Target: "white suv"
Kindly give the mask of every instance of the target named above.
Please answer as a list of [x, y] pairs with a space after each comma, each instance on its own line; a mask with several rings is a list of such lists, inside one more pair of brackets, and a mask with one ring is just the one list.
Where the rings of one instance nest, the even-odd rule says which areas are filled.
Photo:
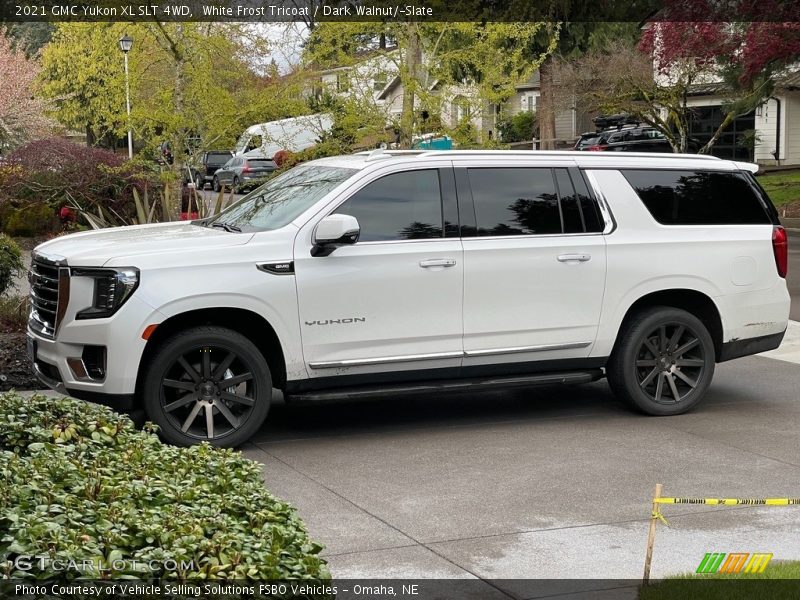
[[787, 325], [790, 300], [786, 284], [787, 242], [773, 206], [753, 177], [756, 165], [688, 155], [480, 151], [374, 152], [316, 160], [288, 170], [210, 220], [119, 228], [69, 235], [40, 245], [33, 256], [29, 351], [42, 382], [58, 391], [125, 410], [144, 408], [169, 443], [190, 444], [205, 440], [222, 447], [239, 445], [260, 429], [276, 387], [288, 398], [320, 399], [413, 391], [589, 382], [606, 376], [617, 395], [649, 415], [674, 415], [696, 406], [710, 386], [715, 363], [779, 347]]

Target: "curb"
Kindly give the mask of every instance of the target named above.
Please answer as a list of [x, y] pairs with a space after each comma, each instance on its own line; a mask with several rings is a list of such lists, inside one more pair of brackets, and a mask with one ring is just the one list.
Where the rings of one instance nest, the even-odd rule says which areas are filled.
[[795, 231], [800, 229], [800, 218], [786, 217], [781, 217], [780, 222], [785, 229]]

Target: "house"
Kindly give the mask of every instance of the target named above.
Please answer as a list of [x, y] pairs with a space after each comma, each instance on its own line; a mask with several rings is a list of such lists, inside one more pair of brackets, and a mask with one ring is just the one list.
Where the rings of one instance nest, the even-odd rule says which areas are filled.
[[[480, 141], [495, 136], [500, 115], [511, 116], [523, 111], [536, 111], [540, 95], [538, 70], [526, 81], [517, 86], [515, 94], [502, 106], [483, 102], [479, 99], [476, 87], [467, 82], [443, 85], [439, 80], [429, 81], [425, 100], [418, 99], [418, 109], [425, 115], [438, 116], [438, 123], [445, 128], [455, 129], [467, 120]], [[358, 97], [362, 99], [371, 98], [377, 108], [385, 112], [387, 123], [399, 121], [402, 113], [404, 89], [395, 65], [386, 54], [365, 53], [363, 60], [354, 65], [326, 69], [318, 73], [318, 85], [314, 87], [312, 93], [321, 94], [323, 90], [332, 94]], [[577, 137], [583, 132], [594, 129], [590, 115], [575, 105], [574, 97], [563, 100], [556, 113], [556, 135], [558, 147], [571, 147]], [[434, 107], [425, 107], [426, 101], [435, 103]]]
[[[737, 118], [724, 132], [712, 149], [712, 154], [724, 158], [736, 158], [740, 160], [752, 160], [763, 165], [800, 165], [800, 67], [790, 71], [777, 79], [775, 93], [752, 112]], [[693, 111], [690, 126], [690, 135], [704, 144], [721, 124], [724, 117], [722, 106], [726, 100], [724, 84], [717, 81], [692, 86], [686, 105]]]
[[[592, 121], [592, 115], [578, 104], [574, 96], [567, 97], [557, 97], [555, 103], [556, 107], [555, 122], [556, 148], [572, 147], [576, 139], [583, 133], [589, 131], [594, 131], [595, 127]], [[540, 78], [538, 69], [526, 82], [516, 86], [516, 92], [506, 104], [504, 108], [507, 115], [512, 116], [523, 111], [536, 111], [541, 93]], [[557, 80], [556, 83], [557, 93], [559, 88]]]

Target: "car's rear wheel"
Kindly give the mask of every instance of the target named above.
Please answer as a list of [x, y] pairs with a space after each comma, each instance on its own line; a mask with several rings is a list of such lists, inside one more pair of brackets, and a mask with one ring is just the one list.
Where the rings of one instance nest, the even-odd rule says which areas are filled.
[[235, 176], [233, 180], [233, 184], [232, 189], [234, 193], [238, 193], [240, 185], [240, 181], [238, 177], [239, 176]]
[[218, 178], [215, 176], [212, 181], [212, 188], [214, 192], [218, 192], [221, 191], [221, 186]]
[[152, 421], [159, 425], [162, 438], [167, 442], [184, 446], [206, 441], [216, 446], [235, 447], [248, 440], [261, 426], [269, 410], [272, 386], [270, 372], [264, 358], [258, 349], [249, 339], [237, 332], [223, 327], [205, 326], [188, 329], [171, 337], [159, 347], [149, 364], [144, 387], [146, 412]]
[[607, 374], [610, 385], [617, 396], [632, 406], [648, 414], [661, 416], [679, 414], [690, 410], [700, 402], [706, 393], [713, 377], [715, 362], [715, 353], [713, 341], [705, 325], [697, 317], [683, 310], [670, 307], [655, 307], [638, 312], [632, 316], [624, 326], [607, 365]]

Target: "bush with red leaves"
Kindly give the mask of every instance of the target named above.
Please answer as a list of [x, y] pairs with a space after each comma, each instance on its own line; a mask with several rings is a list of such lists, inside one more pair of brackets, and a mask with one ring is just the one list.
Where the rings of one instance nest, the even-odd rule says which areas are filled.
[[287, 150], [279, 150], [274, 154], [272, 159], [275, 163], [278, 168], [281, 168], [284, 164], [293, 162], [294, 157], [293, 153]]
[[8, 171], [0, 192], [0, 217], [11, 210], [29, 210], [35, 206], [48, 205], [52, 210], [52, 214], [63, 218], [62, 208], [77, 206], [84, 210], [97, 213], [98, 208], [125, 218], [133, 217], [135, 213], [132, 190], [135, 186], [140, 192], [149, 187], [151, 192], [160, 185], [155, 174], [141, 163], [128, 160], [107, 150], [80, 145], [61, 138], [48, 138], [31, 142], [16, 149], [8, 158]]

